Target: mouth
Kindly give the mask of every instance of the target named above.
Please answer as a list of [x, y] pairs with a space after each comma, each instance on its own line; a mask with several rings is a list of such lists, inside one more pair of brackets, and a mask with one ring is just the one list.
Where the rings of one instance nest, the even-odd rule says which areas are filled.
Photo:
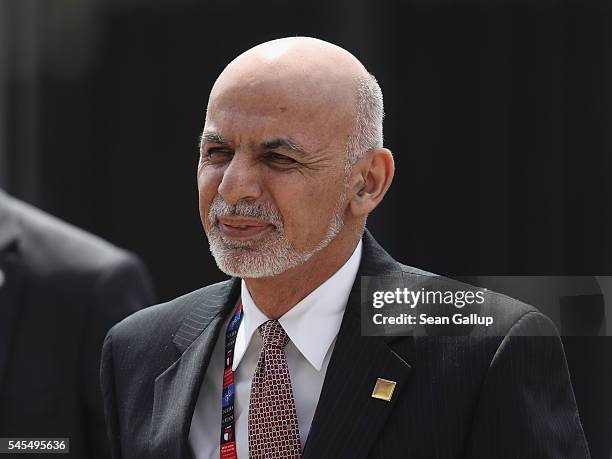
[[217, 219], [219, 228], [224, 236], [233, 239], [247, 239], [262, 235], [266, 232], [274, 229], [274, 225], [265, 221], [255, 219], [240, 217], [229, 217], [220, 217]]

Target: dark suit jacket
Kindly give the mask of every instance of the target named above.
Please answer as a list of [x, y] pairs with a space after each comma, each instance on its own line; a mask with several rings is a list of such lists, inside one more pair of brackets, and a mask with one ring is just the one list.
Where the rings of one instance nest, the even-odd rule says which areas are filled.
[[152, 302], [152, 293], [148, 277], [139, 261], [133, 256], [6, 195], [0, 189], [0, 268], [2, 280], [0, 287], [0, 437], [70, 437], [71, 457], [82, 459], [110, 457], [104, 422], [102, 399], [99, 387], [99, 366], [101, 349], [105, 334], [119, 320]]
[[[501, 295], [489, 294], [490, 306], [497, 314], [502, 336], [472, 337], [361, 337], [359, 276], [399, 275], [407, 278], [429, 276], [424, 272], [396, 263], [366, 231], [358, 277], [349, 298], [303, 455], [304, 458], [522, 458], [585, 458], [589, 456], [568, 376], [563, 350], [558, 336], [519, 336], [539, 333], [556, 335], [551, 322], [531, 307]], [[101, 375], [108, 429], [115, 458], [187, 458], [191, 456], [188, 440], [189, 427], [200, 387], [222, 324], [238, 298], [240, 282], [233, 279], [195, 291], [168, 303], [138, 312], [114, 327], [107, 336], [103, 351]], [[377, 377], [398, 382], [392, 400], [387, 402], [370, 397]]]

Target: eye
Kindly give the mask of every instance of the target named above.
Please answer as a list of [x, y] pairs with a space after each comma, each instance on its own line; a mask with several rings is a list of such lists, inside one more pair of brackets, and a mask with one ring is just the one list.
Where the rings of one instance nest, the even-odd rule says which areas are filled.
[[292, 158], [288, 156], [279, 153], [271, 152], [266, 156], [267, 160], [271, 162], [276, 164], [287, 165], [296, 163], [296, 161]]
[[232, 151], [225, 148], [212, 147], [204, 151], [202, 155], [202, 159], [214, 163], [223, 163], [231, 160], [233, 153]]

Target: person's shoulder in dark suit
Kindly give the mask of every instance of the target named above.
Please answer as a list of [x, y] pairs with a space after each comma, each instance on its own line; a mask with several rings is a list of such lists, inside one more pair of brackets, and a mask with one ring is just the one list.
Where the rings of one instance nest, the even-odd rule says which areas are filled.
[[153, 302], [152, 288], [149, 276], [141, 261], [134, 255], [29, 205], [7, 195], [0, 190], [0, 268], [2, 280], [0, 287], [0, 342], [0, 431], [0, 437], [70, 437], [71, 456], [80, 458], [109, 456], [98, 377], [101, 348], [105, 334], [119, 320]]
[[[554, 323], [534, 306], [495, 291], [482, 290], [484, 301], [481, 308], [476, 310], [478, 317], [492, 317], [491, 325], [478, 324], [442, 326], [425, 326], [419, 335], [411, 339], [387, 337], [394, 351], [413, 367], [405, 396], [397, 398], [395, 412], [404, 414], [400, 423], [408, 432], [417, 431], [427, 441], [413, 441], [411, 450], [415, 457], [463, 457], [467, 458], [504, 457], [555, 457], [589, 459], [590, 455], [570, 381], [567, 363], [559, 333]], [[414, 273], [413, 268], [405, 267], [404, 276], [420, 276], [436, 291], [480, 291], [476, 287], [442, 276]], [[394, 448], [399, 442], [389, 434], [379, 441], [379, 457], [400, 457]], [[457, 312], [468, 318], [473, 308], [455, 309], [451, 312], [446, 311], [443, 315], [450, 318]], [[410, 416], [417, 411], [420, 416]]]

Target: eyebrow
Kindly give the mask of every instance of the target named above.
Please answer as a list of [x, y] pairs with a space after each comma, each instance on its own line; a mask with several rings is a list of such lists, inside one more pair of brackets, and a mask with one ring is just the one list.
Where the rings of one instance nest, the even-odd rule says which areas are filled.
[[274, 149], [285, 148], [293, 151], [302, 155], [307, 155], [306, 151], [296, 142], [290, 138], [276, 138], [262, 143], [261, 147], [265, 149]]
[[202, 147], [206, 143], [214, 143], [222, 145], [229, 145], [229, 142], [224, 139], [218, 132], [214, 131], [207, 131], [202, 134], [200, 144]]
[[[295, 141], [291, 138], [279, 137], [261, 143], [260, 146], [264, 149], [274, 149], [285, 148], [295, 152], [301, 155], [307, 155], [306, 151]], [[200, 144], [202, 146], [206, 143], [212, 143], [222, 145], [229, 145], [229, 142], [222, 137], [217, 131], [207, 131], [202, 134]]]

